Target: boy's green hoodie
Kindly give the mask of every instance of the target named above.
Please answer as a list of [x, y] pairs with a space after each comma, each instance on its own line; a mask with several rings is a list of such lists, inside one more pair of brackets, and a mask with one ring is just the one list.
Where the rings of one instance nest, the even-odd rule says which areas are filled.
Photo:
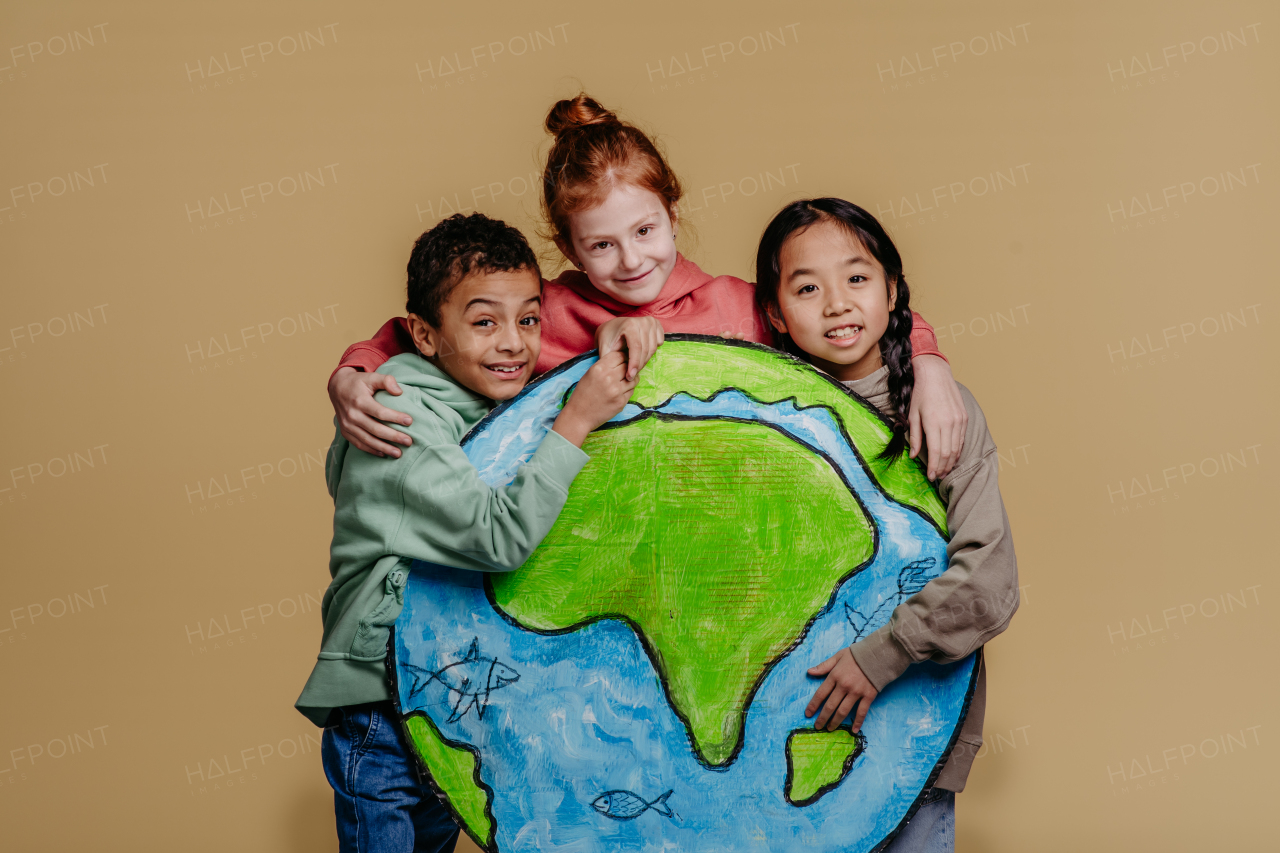
[[326, 462], [326, 477], [335, 508], [330, 570], [333, 579], [321, 603], [324, 628], [321, 653], [295, 707], [315, 724], [324, 726], [332, 708], [390, 699], [384, 662], [390, 629], [401, 609], [410, 563], [415, 559], [480, 571], [505, 571], [519, 568], [546, 535], [566, 501], [568, 488], [589, 457], [580, 449], [552, 430], [507, 487], [493, 489], [483, 482], [459, 445], [466, 432], [489, 412], [494, 403], [471, 392], [418, 354], [402, 354], [387, 361], [377, 371], [394, 377], [403, 389], [401, 397], [378, 392], [379, 403], [412, 416], [413, 425], [401, 428], [414, 439], [399, 459], [377, 457], [351, 447], [338, 432]]

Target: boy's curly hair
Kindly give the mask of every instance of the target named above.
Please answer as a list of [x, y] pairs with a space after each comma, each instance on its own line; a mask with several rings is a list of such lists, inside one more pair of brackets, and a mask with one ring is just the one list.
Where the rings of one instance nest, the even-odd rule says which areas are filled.
[[541, 275], [535, 254], [520, 230], [476, 212], [468, 216], [455, 214], [443, 220], [419, 237], [414, 246], [408, 265], [407, 311], [417, 315], [434, 327], [439, 327], [441, 321], [440, 310], [456, 286], [467, 276], [475, 272], [500, 272], [526, 270]]

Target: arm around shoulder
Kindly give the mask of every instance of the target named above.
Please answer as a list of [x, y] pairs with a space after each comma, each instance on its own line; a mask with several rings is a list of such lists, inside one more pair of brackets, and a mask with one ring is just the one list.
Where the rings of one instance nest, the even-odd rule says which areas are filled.
[[360, 371], [373, 372], [382, 364], [396, 355], [414, 351], [411, 337], [408, 332], [406, 320], [402, 317], [395, 317], [383, 324], [371, 339], [355, 343], [348, 347], [341, 358], [337, 369], [344, 367], [352, 367]]
[[[336, 415], [339, 432], [354, 447], [376, 456], [400, 457], [400, 445], [410, 445], [412, 440], [407, 432], [389, 425], [408, 426], [412, 421], [411, 417], [385, 405], [386, 394], [399, 395], [401, 390], [395, 378], [376, 370], [390, 358], [384, 351], [372, 346], [376, 341], [365, 342], [349, 348], [341, 364], [330, 377], [327, 390]], [[382, 402], [374, 398], [377, 391], [386, 392]], [[396, 322], [389, 321], [384, 330]]]

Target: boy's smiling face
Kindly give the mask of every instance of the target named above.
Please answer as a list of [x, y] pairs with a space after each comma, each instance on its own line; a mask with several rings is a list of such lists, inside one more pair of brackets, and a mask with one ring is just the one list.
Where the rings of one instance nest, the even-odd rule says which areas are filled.
[[533, 269], [495, 272], [474, 271], [456, 285], [440, 310], [440, 324], [436, 328], [414, 313], [409, 315], [410, 332], [420, 353], [456, 381], [481, 396], [500, 401], [514, 397], [530, 380], [540, 352], [541, 278]]

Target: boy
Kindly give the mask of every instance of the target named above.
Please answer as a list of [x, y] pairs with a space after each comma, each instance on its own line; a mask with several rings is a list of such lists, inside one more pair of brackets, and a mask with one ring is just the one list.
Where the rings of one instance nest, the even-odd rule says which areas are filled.
[[405, 430], [415, 439], [399, 459], [380, 458], [351, 447], [339, 432], [331, 448], [325, 475], [336, 504], [330, 566], [333, 580], [324, 598], [322, 652], [295, 707], [324, 730], [321, 755], [333, 789], [341, 851], [436, 851], [451, 849], [458, 830], [443, 806], [418, 776], [391, 702], [384, 665], [391, 628], [400, 610], [411, 560], [418, 559], [479, 571], [505, 571], [519, 567], [549, 531], [564, 503], [570, 483], [589, 458], [580, 449], [587, 434], [623, 409], [635, 385], [625, 379], [626, 356], [610, 352], [586, 373], [540, 446], [508, 487], [493, 489], [481, 481], [458, 442], [499, 401], [514, 397], [530, 379], [540, 351], [540, 274], [535, 256], [518, 230], [479, 214], [448, 217], [417, 240], [408, 267], [408, 324], [418, 352], [398, 355], [379, 369], [397, 379], [403, 394], [380, 401], [412, 418]]

